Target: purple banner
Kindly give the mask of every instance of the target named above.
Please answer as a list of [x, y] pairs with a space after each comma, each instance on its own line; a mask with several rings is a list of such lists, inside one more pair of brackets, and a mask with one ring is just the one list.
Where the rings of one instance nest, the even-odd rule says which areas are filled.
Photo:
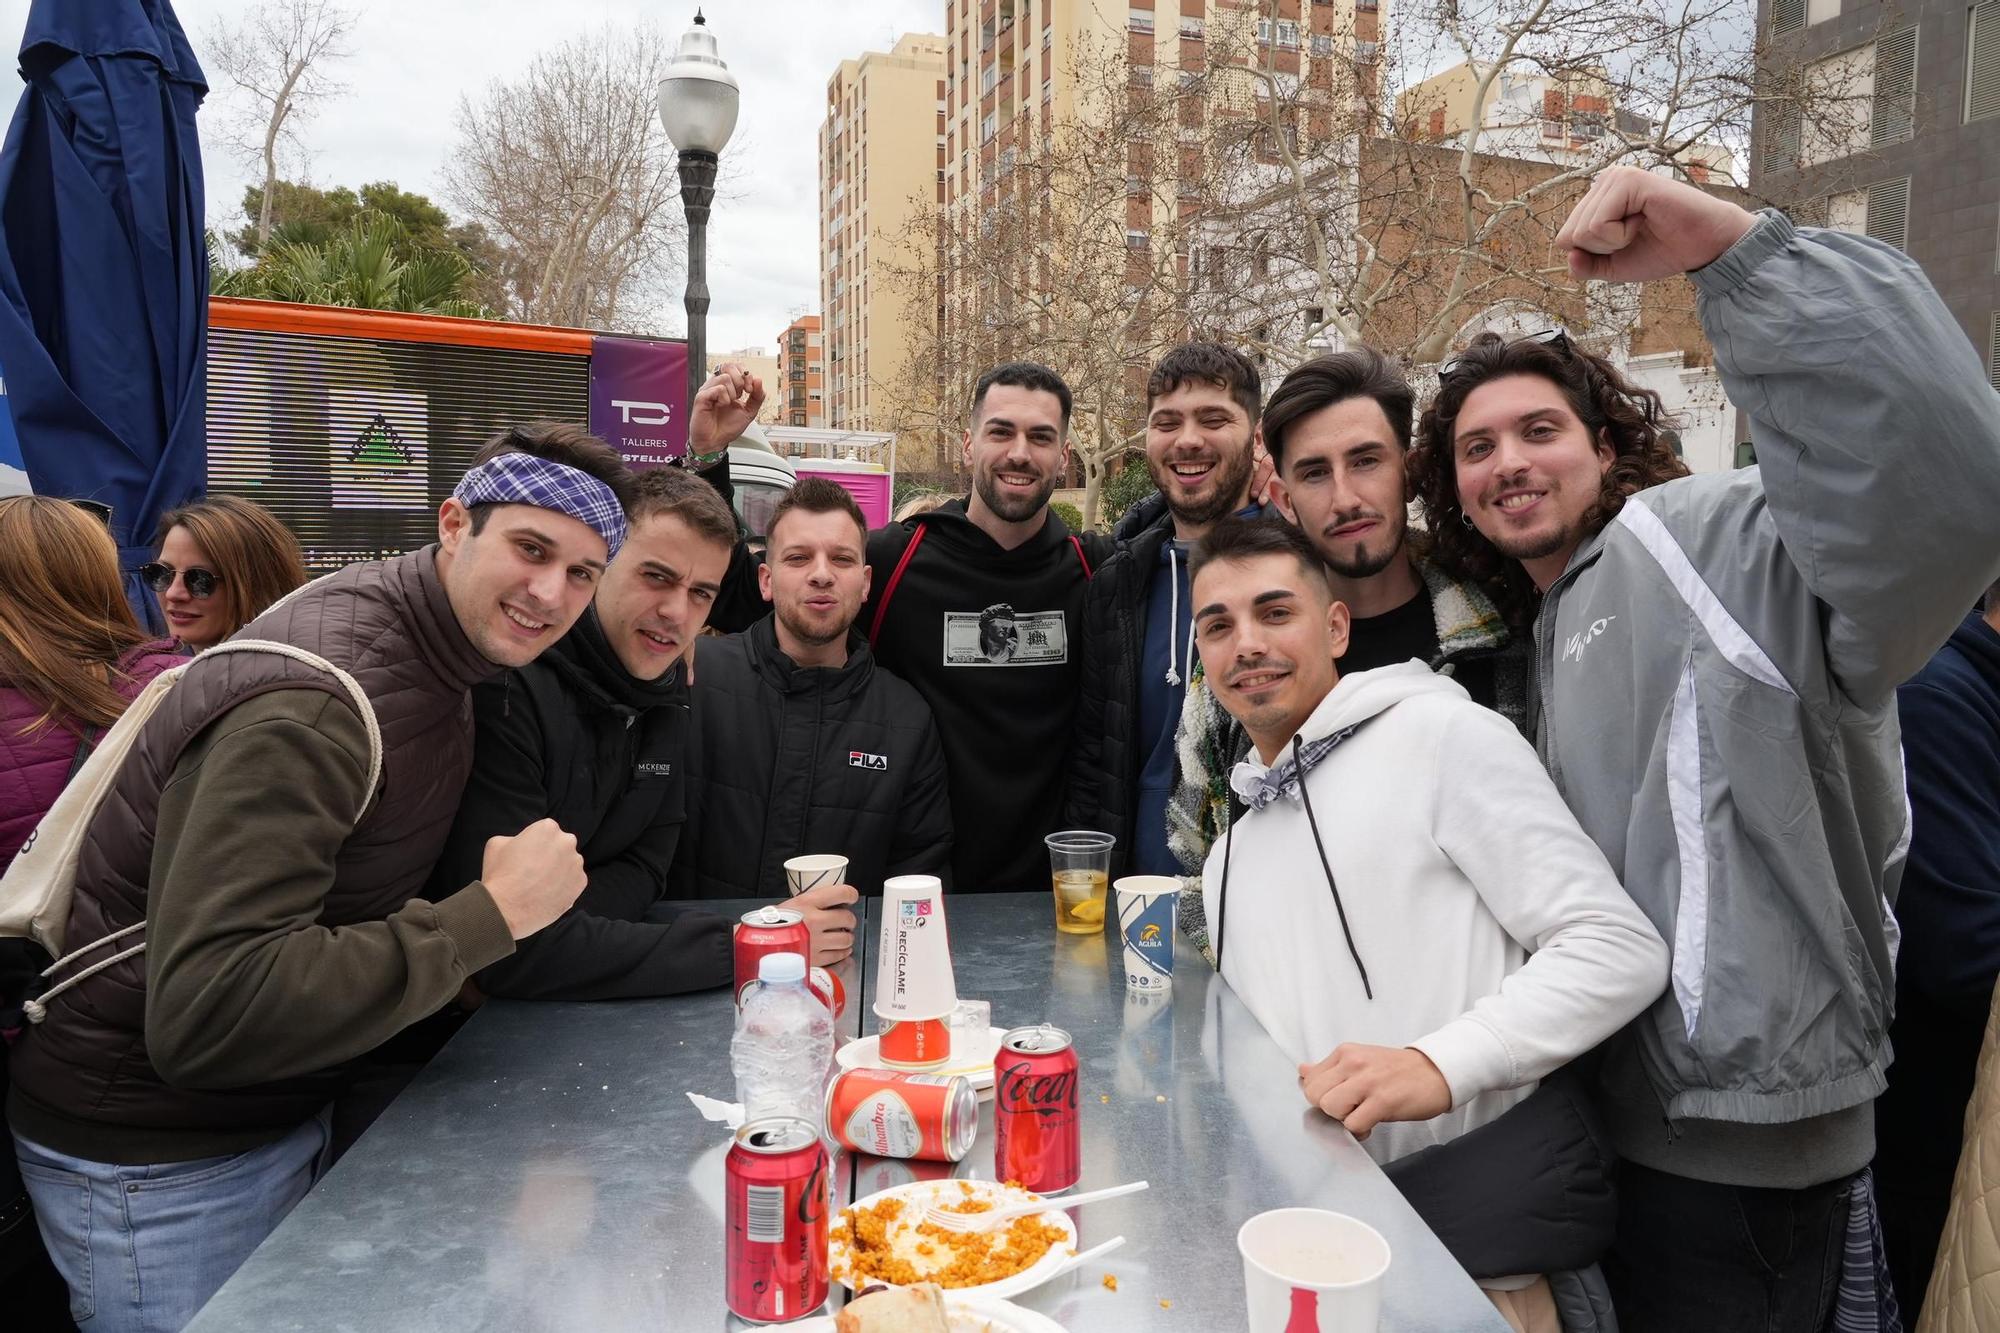
[[594, 338], [590, 366], [590, 431], [619, 451], [628, 466], [658, 466], [686, 453], [688, 436], [687, 349], [685, 343], [644, 341], [601, 336]]

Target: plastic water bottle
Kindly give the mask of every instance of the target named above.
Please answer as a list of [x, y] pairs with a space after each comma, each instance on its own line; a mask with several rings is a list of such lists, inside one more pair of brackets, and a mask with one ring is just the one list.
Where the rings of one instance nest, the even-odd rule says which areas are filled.
[[796, 953], [774, 953], [760, 960], [757, 984], [750, 989], [739, 1012], [731, 1045], [731, 1063], [746, 1122], [770, 1116], [795, 1116], [818, 1126], [821, 1121], [827, 1070], [833, 1051], [833, 1017], [825, 1004], [807, 987], [805, 957]]

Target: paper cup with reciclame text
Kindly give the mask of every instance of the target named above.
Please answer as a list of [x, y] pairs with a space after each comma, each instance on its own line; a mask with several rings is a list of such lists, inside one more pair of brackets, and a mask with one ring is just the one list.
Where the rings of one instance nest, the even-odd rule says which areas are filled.
[[950, 1056], [948, 1017], [957, 1003], [941, 884], [936, 876], [913, 875], [888, 878], [884, 885], [874, 1009], [881, 1022], [880, 1059], [894, 1068], [923, 1069], [940, 1067]]

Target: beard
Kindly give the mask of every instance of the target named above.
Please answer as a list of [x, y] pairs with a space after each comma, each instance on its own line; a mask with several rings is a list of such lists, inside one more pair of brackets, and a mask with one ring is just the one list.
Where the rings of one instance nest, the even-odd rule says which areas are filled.
[[844, 640], [852, 627], [854, 616], [849, 614], [830, 622], [813, 620], [801, 609], [787, 605], [775, 605], [774, 615], [792, 637], [802, 645], [811, 648], [820, 648]]
[[1193, 526], [1209, 525], [1235, 512], [1246, 493], [1253, 468], [1253, 448], [1247, 436], [1240, 449], [1233, 452], [1225, 450], [1218, 460], [1214, 487], [1205, 498], [1185, 507], [1175, 504], [1172, 468], [1163, 462], [1157, 465], [1149, 455], [1146, 460], [1149, 474], [1157, 490], [1167, 499], [1169, 510], [1178, 521]]
[[1047, 505], [1057, 486], [1057, 477], [1049, 476], [1031, 492], [1013, 492], [1002, 486], [994, 473], [982, 471], [974, 477], [974, 489], [988, 509], [1003, 521], [1020, 522], [1032, 517]]
[[1557, 553], [1573, 540], [1572, 534], [1562, 527], [1548, 532], [1516, 536], [1508, 535], [1495, 536], [1481, 532], [1502, 556], [1517, 561], [1525, 561], [1542, 559]]
[[[1403, 553], [1407, 532], [1407, 513], [1401, 511], [1381, 516], [1388, 532], [1367, 542], [1335, 544], [1322, 533], [1314, 536], [1312, 540], [1323, 561], [1333, 573], [1345, 579], [1358, 580], [1373, 577], [1388, 568]], [[1338, 517], [1335, 523], [1353, 521], [1355, 515]]]

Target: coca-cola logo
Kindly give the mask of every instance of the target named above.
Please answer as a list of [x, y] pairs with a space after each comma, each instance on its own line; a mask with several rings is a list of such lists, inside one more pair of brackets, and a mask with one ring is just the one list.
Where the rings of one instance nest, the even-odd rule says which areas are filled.
[[818, 1221], [825, 1211], [827, 1193], [824, 1176], [828, 1166], [828, 1155], [823, 1151], [815, 1152], [812, 1170], [801, 1193], [797, 1207], [797, 1219], [808, 1226]]
[[1025, 1060], [997, 1066], [997, 1095], [1000, 1105], [1011, 1111], [1031, 1111], [1039, 1115], [1057, 1115], [1066, 1110], [1075, 1110], [1078, 1103], [1078, 1081], [1076, 1072], [1072, 1070], [1033, 1075], [1031, 1064]]

